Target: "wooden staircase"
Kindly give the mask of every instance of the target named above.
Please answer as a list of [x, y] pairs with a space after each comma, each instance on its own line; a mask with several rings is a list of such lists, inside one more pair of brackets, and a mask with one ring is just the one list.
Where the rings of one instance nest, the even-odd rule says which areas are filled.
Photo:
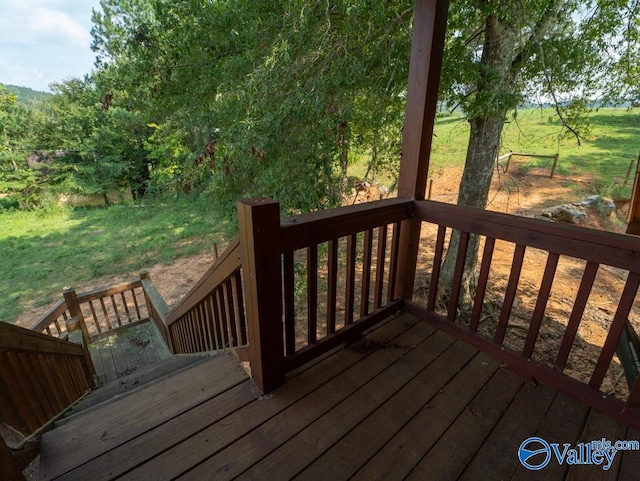
[[[206, 403], [215, 403], [216, 397], [236, 385], [249, 382], [253, 386], [237, 359], [230, 354], [198, 357], [195, 363], [161, 376], [127, 393], [87, 408], [71, 417], [56, 423], [54, 429], [42, 436], [40, 467], [41, 480], [83, 480], [92, 479], [96, 476], [108, 479], [109, 465], [125, 463], [134, 459], [147, 459], [160, 454], [137, 449], [135, 444], [144, 438], [144, 434], [152, 431], [162, 439], [161, 431], [171, 427], [173, 420], [196, 406]], [[175, 369], [175, 362], [186, 362], [179, 357], [166, 364], [167, 368]], [[260, 394], [255, 387], [255, 397]]]

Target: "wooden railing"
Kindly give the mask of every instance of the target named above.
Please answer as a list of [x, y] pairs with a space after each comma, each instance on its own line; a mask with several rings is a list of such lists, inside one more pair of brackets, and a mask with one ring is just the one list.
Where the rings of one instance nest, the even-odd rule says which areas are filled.
[[242, 273], [240, 257], [239, 240], [233, 240], [189, 293], [185, 297], [166, 317], [168, 336], [175, 353], [191, 353], [234, 348], [247, 345], [247, 330], [242, 285]]
[[139, 279], [106, 288], [101, 288], [79, 294], [73, 289], [65, 289], [63, 298], [57, 303], [32, 326], [31, 330], [48, 334], [50, 336], [64, 339], [67, 335], [65, 324], [66, 320], [72, 317], [80, 318], [83, 334], [87, 342], [100, 335], [120, 326], [142, 321], [151, 318], [157, 323], [161, 333], [165, 334], [166, 330], [162, 321], [167, 310], [166, 305], [149, 279], [148, 273], [142, 272]]
[[[70, 336], [81, 343], [77, 344], [5, 323], [0, 323], [0, 404], [1, 420], [21, 434], [21, 440], [9, 451], [0, 437], [2, 454], [3, 476], [8, 473], [19, 480], [20, 472], [37, 453], [37, 449], [29, 450], [25, 447], [28, 439], [48, 425], [50, 421], [64, 411], [86, 393], [94, 386], [95, 372], [87, 349], [82, 344], [82, 335]], [[77, 320], [72, 318], [67, 321], [78, 325]], [[26, 456], [21, 452], [27, 449]]]
[[398, 239], [402, 221], [410, 217], [412, 204], [410, 200], [393, 199], [303, 215], [281, 221], [278, 203], [268, 199], [252, 199], [238, 203], [241, 256], [244, 276], [244, 293], [248, 319], [249, 353], [252, 376], [262, 390], [266, 392], [282, 382], [286, 373], [341, 344], [354, 339], [362, 332], [400, 308], [400, 300], [394, 298], [398, 251]]
[[[418, 277], [416, 299], [405, 302], [405, 309], [433, 322], [470, 342], [493, 352], [520, 371], [566, 392], [636, 426], [640, 425], [640, 416], [637, 408], [640, 403], [640, 382], [636, 381], [629, 392], [614, 384], [622, 369], [613, 358], [626, 322], [640, 322], [637, 294], [640, 283], [640, 244], [636, 238], [485, 211], [426, 201], [414, 202], [414, 215], [423, 222], [423, 249], [421, 258], [423, 278]], [[461, 232], [453, 276], [447, 301], [443, 306], [438, 304], [442, 262], [446, 249], [448, 234], [452, 229]], [[477, 280], [477, 289], [473, 298], [464, 300], [463, 290], [467, 249], [471, 235], [481, 236], [481, 261], [474, 275]], [[495, 273], [497, 264], [504, 261], [506, 251], [510, 260], [502, 269], [511, 272], [503, 280]], [[535, 301], [526, 306], [520, 295], [526, 290], [535, 293]], [[604, 341], [599, 344], [589, 337], [591, 331], [602, 330]], [[576, 275], [582, 280], [574, 283]]]

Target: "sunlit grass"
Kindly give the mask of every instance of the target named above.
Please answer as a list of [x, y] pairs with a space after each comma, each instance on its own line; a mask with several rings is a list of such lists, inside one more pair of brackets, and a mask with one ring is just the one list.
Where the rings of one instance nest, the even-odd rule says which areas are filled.
[[56, 209], [52, 211], [26, 212], [15, 211], [0, 213], [0, 250], [2, 254], [0, 262], [0, 320], [11, 321], [23, 310], [26, 304], [35, 300], [37, 304], [45, 304], [58, 297], [64, 286], [71, 286], [87, 282], [105, 275], [132, 275], [157, 263], [166, 263], [179, 257], [210, 250], [212, 245], [228, 237], [235, 227], [221, 217], [205, 202], [195, 199], [184, 199], [177, 202], [148, 202], [143, 205], [129, 205], [95, 209]]

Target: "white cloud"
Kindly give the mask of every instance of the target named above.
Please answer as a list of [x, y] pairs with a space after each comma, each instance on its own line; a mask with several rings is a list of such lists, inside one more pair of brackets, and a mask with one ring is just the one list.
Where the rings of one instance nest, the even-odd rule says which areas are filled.
[[94, 55], [90, 49], [91, 39], [90, 33], [92, 8], [99, 8], [99, 0], [0, 0], [0, 83], [6, 83], [26, 86], [40, 90], [47, 90], [49, 84], [73, 77], [80, 77], [90, 72], [93, 67]]

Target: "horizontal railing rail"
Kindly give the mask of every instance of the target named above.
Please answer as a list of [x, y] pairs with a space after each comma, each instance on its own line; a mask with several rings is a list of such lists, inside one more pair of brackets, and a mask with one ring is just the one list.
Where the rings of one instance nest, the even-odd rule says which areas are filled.
[[242, 266], [240, 256], [239, 240], [234, 239], [182, 301], [169, 312], [166, 317], [168, 335], [175, 353], [192, 353], [246, 346], [248, 342], [242, 283]]
[[[428, 201], [416, 201], [413, 214], [423, 223], [422, 265], [424, 290], [422, 297], [404, 303], [404, 308], [492, 351], [528, 374], [635, 425], [640, 422], [640, 415], [636, 409], [640, 403], [640, 382], [636, 381], [628, 392], [614, 384], [622, 369], [613, 359], [627, 320], [640, 321], [637, 296], [640, 283], [640, 243], [633, 237]], [[460, 232], [452, 277], [443, 277], [443, 261], [448, 248], [447, 238], [454, 231]], [[471, 236], [479, 236], [481, 260], [473, 273], [464, 272]], [[465, 278], [470, 274], [478, 284], [471, 298], [465, 299]], [[603, 332], [603, 341], [599, 344], [592, 340], [579, 339], [581, 335], [600, 328]], [[528, 305], [520, 298], [527, 287], [535, 299]], [[499, 262], [509, 274], [499, 279], [495, 269]]]
[[38, 332], [45, 333], [50, 336], [63, 339], [66, 338], [67, 334], [65, 322], [71, 317], [71, 315], [67, 306], [65, 299], [61, 299], [44, 314], [41, 317], [30, 329]]

